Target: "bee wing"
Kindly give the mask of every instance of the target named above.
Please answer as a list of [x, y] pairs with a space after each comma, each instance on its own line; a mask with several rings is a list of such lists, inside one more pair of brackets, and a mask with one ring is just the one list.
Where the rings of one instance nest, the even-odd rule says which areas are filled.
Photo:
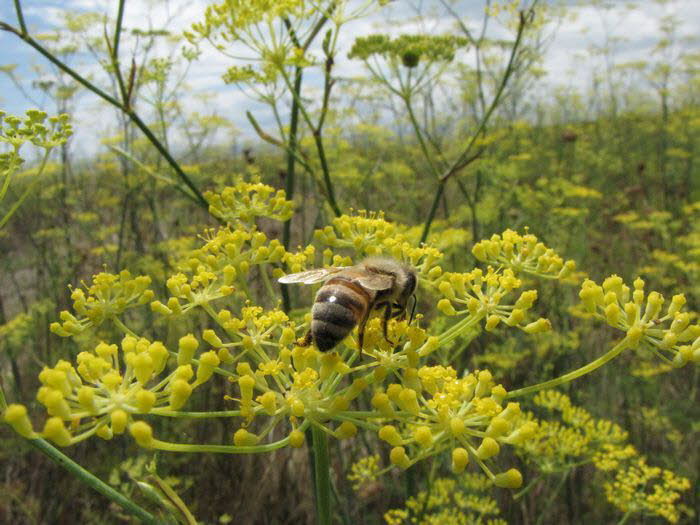
[[367, 289], [377, 291], [386, 290], [392, 287], [393, 283], [393, 277], [387, 274], [369, 273], [364, 272], [354, 278], [361, 286]]
[[324, 281], [332, 275], [337, 273], [348, 267], [330, 267], [328, 268], [324, 268], [314, 269], [302, 272], [290, 274], [279, 278], [278, 282], [285, 284], [297, 283], [306, 284], [313, 284]]

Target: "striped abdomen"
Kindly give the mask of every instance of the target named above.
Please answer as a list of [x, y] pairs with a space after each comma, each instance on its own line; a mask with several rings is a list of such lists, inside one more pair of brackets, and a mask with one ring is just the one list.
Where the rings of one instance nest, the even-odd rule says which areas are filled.
[[365, 315], [372, 298], [369, 292], [356, 283], [341, 277], [336, 277], [326, 282], [317, 293], [312, 310], [311, 332], [314, 341], [319, 350], [324, 351], [330, 350], [343, 340]]

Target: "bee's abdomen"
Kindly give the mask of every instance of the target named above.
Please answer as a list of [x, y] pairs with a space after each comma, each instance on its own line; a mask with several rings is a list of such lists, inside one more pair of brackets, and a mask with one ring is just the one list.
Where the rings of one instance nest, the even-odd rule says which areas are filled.
[[334, 347], [347, 336], [362, 317], [366, 311], [369, 300], [369, 296], [363, 289], [351, 282], [340, 279], [331, 279], [319, 291], [312, 309], [312, 317], [311, 330], [314, 341], [320, 351], [327, 351]]

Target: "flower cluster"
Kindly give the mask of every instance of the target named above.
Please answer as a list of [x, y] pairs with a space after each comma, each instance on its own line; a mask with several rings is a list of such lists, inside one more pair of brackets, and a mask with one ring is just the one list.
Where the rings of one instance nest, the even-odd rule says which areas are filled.
[[671, 523], [678, 523], [681, 507], [677, 504], [682, 492], [690, 488], [690, 481], [686, 478], [678, 476], [668, 470], [649, 466], [643, 457], [638, 458], [623, 470], [618, 471], [613, 481], [603, 484], [607, 500], [618, 508], [628, 516], [635, 515], [648, 515], [661, 517]]
[[394, 419], [401, 424], [386, 424], [379, 429], [379, 438], [391, 445], [390, 459], [393, 464], [406, 469], [416, 462], [441, 450], [451, 450], [452, 470], [457, 473], [463, 472], [470, 460], [474, 460], [498, 487], [517, 488], [523, 481], [519, 471], [512, 469], [496, 475], [492, 474], [485, 461], [498, 455], [502, 445], [520, 445], [534, 435], [536, 424], [529, 422], [518, 424], [520, 409], [517, 403], [502, 404], [507, 392], [502, 386], [494, 383], [491, 373], [487, 370], [475, 371], [458, 378], [455, 370], [450, 367], [434, 366], [424, 366], [418, 369], [408, 368], [404, 370], [402, 383], [393, 383], [384, 388], [376, 389], [372, 399], [372, 406], [388, 419]]
[[646, 344], [663, 361], [676, 367], [681, 367], [689, 362], [700, 363], [700, 325], [691, 323], [695, 314], [682, 311], [687, 299], [682, 294], [674, 295], [664, 310], [665, 299], [660, 293], [653, 291], [645, 295], [644, 282], [640, 277], [635, 280], [632, 289], [624, 283], [621, 277], [612, 274], [600, 286], [591, 280], [586, 280], [583, 284], [579, 295], [586, 311], [593, 317], [604, 321], [609, 325], [626, 333], [626, 341], [630, 347], [635, 347], [642, 343]]
[[351, 465], [351, 472], [347, 475], [347, 479], [351, 482], [354, 491], [360, 491], [362, 488], [370, 483], [374, 482], [381, 473], [380, 457], [377, 453], [373, 455], [364, 457], [357, 461]]
[[506, 525], [507, 522], [497, 517], [500, 513], [497, 502], [494, 498], [483, 493], [488, 491], [492, 487], [489, 479], [481, 474], [471, 473], [466, 473], [454, 479], [448, 478], [440, 478], [431, 483], [429, 489], [420, 491], [414, 496], [407, 499], [404, 508], [389, 510], [384, 516], [388, 525], [397, 525], [413, 523], [429, 524], [446, 523], [482, 523], [486, 525]]
[[370, 256], [383, 255], [390, 256], [415, 268], [424, 284], [437, 278], [443, 271], [438, 265], [442, 257], [442, 253], [430, 245], [416, 246], [418, 237], [404, 226], [387, 221], [382, 213], [360, 211], [355, 215], [343, 215], [332, 220], [332, 224], [315, 232], [315, 241], [330, 248], [323, 253], [325, 265], [335, 250], [351, 250], [356, 260]]
[[[527, 290], [522, 292], [517, 299], [510, 294], [522, 286], [522, 282], [510, 268], [498, 272], [489, 266], [486, 272], [478, 268], [466, 273], [444, 273], [438, 285], [438, 289], [445, 297], [438, 302], [437, 307], [444, 315], [457, 316], [466, 316], [465, 321], [473, 324], [485, 318], [485, 329], [492, 332], [502, 321], [509, 326], [518, 327], [530, 334], [551, 330], [551, 323], [546, 319], [542, 318], [524, 325], [527, 311], [531, 309], [537, 297], [537, 290]], [[511, 299], [510, 304], [501, 304], [507, 298]]]
[[72, 128], [69, 122], [69, 116], [65, 114], [49, 117], [47, 122], [47, 114], [39, 110], [27, 110], [25, 118], [10, 115], [6, 115], [5, 111], [0, 111], [0, 142], [11, 145], [15, 153], [26, 142], [30, 142], [36, 146], [46, 149], [50, 149], [64, 143], [72, 134]]
[[511, 269], [517, 273], [524, 272], [541, 278], [558, 279], [566, 279], [575, 269], [577, 264], [572, 260], [564, 261], [553, 249], [549, 248], [533, 234], [522, 235], [512, 230], [506, 230], [501, 235], [495, 234], [488, 240], [483, 240], [475, 244], [471, 253], [480, 261]]
[[537, 419], [530, 412], [524, 415], [524, 420], [537, 422], [537, 430], [533, 438], [524, 443], [519, 452], [537, 465], [540, 470], [545, 473], [564, 472], [584, 462], [592, 461], [608, 445], [616, 446], [627, 441], [627, 433], [617, 425], [607, 420], [593, 418], [589, 412], [572, 404], [568, 396], [552, 390], [539, 393], [533, 400], [535, 405], [557, 413], [561, 421]]
[[262, 22], [270, 23], [278, 19], [287, 17], [298, 18], [309, 17], [316, 8], [313, 3], [300, 0], [226, 0], [206, 7], [204, 23], [193, 23], [192, 30], [184, 35], [192, 42], [197, 36], [210, 38], [214, 30], [223, 29], [221, 36], [225, 41], [231, 42], [246, 36], [248, 29]]
[[209, 203], [209, 211], [216, 217], [230, 224], [249, 223], [258, 217], [267, 217], [282, 221], [288, 220], [293, 214], [293, 203], [286, 199], [285, 190], [276, 190], [270, 186], [264, 184], [239, 180], [233, 186], [229, 186], [219, 193], [208, 192], [204, 195]]
[[401, 35], [393, 39], [386, 35], [372, 35], [356, 39], [349, 54], [349, 58], [356, 58], [366, 60], [375, 54], [388, 59], [398, 59], [406, 68], [415, 68], [421, 60], [429, 63], [438, 62], [451, 62], [459, 48], [466, 47], [469, 43], [468, 39], [450, 35], [436, 35], [420, 34], [418, 35]]
[[[220, 362], [218, 354], [212, 350], [199, 354], [197, 359], [192, 359], [200, 343], [192, 334], [180, 338], [176, 355], [177, 366], [167, 374], [163, 374], [171, 354], [162, 342], [127, 336], [121, 341], [121, 352], [116, 344], [98, 343], [92, 351], [83, 351], [78, 354], [75, 367], [62, 359], [52, 368], [44, 368], [38, 377], [42, 384], [37, 394], [38, 401], [45, 406], [49, 417], [46, 421], [41, 435], [62, 446], [74, 444], [95, 435], [108, 440], [116, 434], [122, 434], [128, 429], [140, 445], [147, 447], [154, 446], [151, 428], [146, 422], [133, 420], [134, 414], [166, 414], [179, 410], [186, 402], [194, 389], [209, 380]], [[4, 417], [24, 437], [36, 437], [23, 405], [10, 405]]]
[[55, 322], [50, 325], [51, 331], [63, 337], [79, 334], [90, 327], [97, 327], [107, 320], [117, 320], [119, 315], [129, 309], [150, 303], [154, 296], [153, 291], [148, 288], [151, 282], [150, 277], [144, 276], [132, 277], [129, 271], [124, 270], [117, 274], [112, 274], [104, 272], [94, 275], [92, 283], [89, 287], [85, 285], [85, 290], [77, 288], [72, 291], [73, 308], [77, 316], [65, 310], [60, 313], [61, 323]]

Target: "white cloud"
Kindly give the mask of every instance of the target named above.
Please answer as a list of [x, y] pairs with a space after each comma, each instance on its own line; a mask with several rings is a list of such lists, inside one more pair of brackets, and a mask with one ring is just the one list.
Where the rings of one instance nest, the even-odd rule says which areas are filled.
[[[613, 9], [603, 12], [586, 4], [569, 7], [576, 19], [564, 21], [557, 29], [557, 33], [546, 54], [543, 66], [548, 72], [546, 79], [550, 85], [562, 84], [584, 89], [589, 85], [592, 71], [601, 65], [600, 60], [588, 56], [588, 50], [593, 46], [602, 47], [609, 37], [621, 38], [612, 56], [616, 63], [649, 58], [653, 47], [660, 37], [659, 24], [663, 16], [675, 12], [681, 23], [681, 35], [700, 35], [700, 3], [695, 0], [677, 0], [666, 7], [650, 2], [641, 2], [634, 11], [628, 11], [622, 3], [617, 3]], [[210, 46], [203, 45], [201, 58], [192, 64], [186, 79], [185, 104], [188, 110], [202, 113], [212, 110], [231, 119], [251, 137], [252, 132], [245, 116], [246, 109], [251, 109], [262, 123], [271, 119], [261, 106], [234, 87], [222, 85], [221, 75], [232, 62]], [[444, 33], [453, 28], [453, 20], [437, 9], [421, 21], [415, 18], [417, 2], [405, 0], [390, 3], [389, 8], [377, 15], [352, 21], [345, 27], [340, 39], [340, 53], [335, 64], [335, 73], [345, 79], [363, 74], [362, 62], [346, 58], [356, 36], [380, 32], [396, 35], [402, 32], [428, 31], [433, 34]], [[125, 38], [119, 50], [124, 64], [128, 63], [138, 41], [130, 33], [131, 29], [167, 28], [177, 34], [202, 18], [206, 0], [160, 2], [131, 0], [127, 2], [124, 17]], [[24, 0], [25, 14], [30, 27], [43, 31], [62, 22], [63, 8], [73, 12], [95, 11], [114, 17], [117, 3], [112, 0]], [[92, 153], [99, 146], [94, 138], [113, 128], [113, 110], [106, 107], [90, 93], [82, 93], [74, 120], [79, 122], [81, 150]], [[46, 61], [12, 35], [0, 31], [0, 43], [10, 61], [21, 64], [19, 70], [27, 84], [35, 76], [27, 64], [40, 63], [47, 69]], [[0, 76], [0, 101], [10, 112], [23, 112], [25, 107], [32, 107], [6, 78]], [[479, 32], [483, 4], [469, 0], [455, 4], [470, 29]], [[81, 72], [90, 74], [98, 85], [109, 85], [105, 75], [92, 57], [85, 55], [73, 63]], [[494, 38], [506, 38], [510, 34], [494, 20], [489, 26], [489, 35]], [[0, 19], [14, 24], [14, 13], [6, 1], [1, 4]], [[204, 107], [195, 95], [213, 92], [208, 106]], [[157, 45], [155, 54], [170, 53], [166, 45]], [[99, 25], [90, 31], [97, 37], [103, 35], [103, 28]], [[320, 80], [319, 74], [308, 74], [307, 81]], [[545, 96], [550, 88], [539, 86], [538, 93]], [[467, 53], [463, 60], [472, 61], [474, 56]]]

